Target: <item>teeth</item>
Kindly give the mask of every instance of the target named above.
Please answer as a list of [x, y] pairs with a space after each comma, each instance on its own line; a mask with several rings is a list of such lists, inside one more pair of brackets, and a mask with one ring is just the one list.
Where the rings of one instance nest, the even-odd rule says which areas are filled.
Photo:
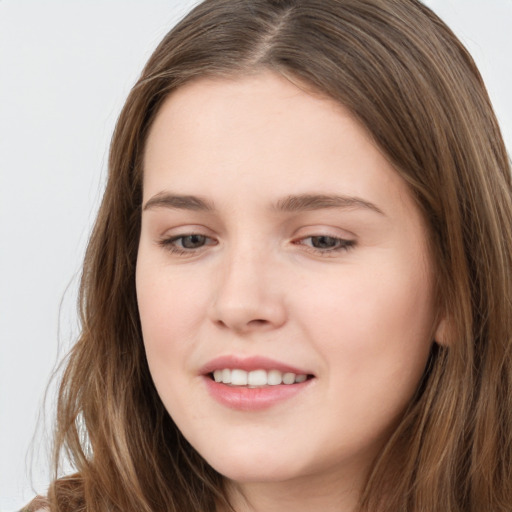
[[[248, 372], [244, 371], [244, 370], [235, 369], [231, 371], [231, 384], [237, 386], [243, 386], [247, 385], [248, 381]], [[223, 372], [225, 371], [227, 370], [223, 370]]]
[[262, 386], [267, 384], [267, 372], [264, 370], [256, 370], [248, 373], [248, 384], [252, 386]]
[[286, 384], [293, 384], [295, 381], [295, 374], [293, 373], [285, 373], [283, 376], [283, 383]]
[[219, 383], [230, 384], [234, 386], [239, 386], [260, 387], [269, 385], [271, 386], [283, 384], [288, 385], [303, 382], [307, 380], [307, 374], [297, 374], [290, 372], [283, 372], [273, 369], [268, 371], [261, 369], [248, 372], [240, 369], [218, 369], [213, 372], [213, 379]]
[[231, 370], [227, 369], [223, 369], [225, 370], [222, 370], [222, 382], [226, 384], [232, 383], [231, 382]]
[[270, 370], [267, 375], [267, 384], [270, 385], [278, 385], [282, 383], [282, 374], [280, 371], [276, 370]]

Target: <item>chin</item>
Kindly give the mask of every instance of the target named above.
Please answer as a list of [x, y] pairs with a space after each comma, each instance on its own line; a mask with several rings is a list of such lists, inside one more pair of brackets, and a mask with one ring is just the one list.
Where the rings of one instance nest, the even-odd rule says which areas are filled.
[[267, 453], [256, 457], [242, 454], [230, 456], [215, 457], [217, 456], [204, 457], [209, 464], [219, 473], [228, 479], [238, 483], [265, 482], [275, 482], [291, 480], [302, 475], [305, 470], [302, 464], [298, 464], [296, 455], [289, 460], [278, 460], [274, 457], [269, 457]]

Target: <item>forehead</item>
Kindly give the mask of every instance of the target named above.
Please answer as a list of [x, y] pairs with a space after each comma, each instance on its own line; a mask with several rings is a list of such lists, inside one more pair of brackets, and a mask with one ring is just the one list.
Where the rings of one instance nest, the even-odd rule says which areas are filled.
[[270, 72], [235, 78], [202, 78], [177, 89], [164, 102], [151, 128], [147, 141], [144, 162], [144, 198], [168, 189], [186, 194], [204, 193], [230, 197], [236, 184], [238, 195], [248, 192], [277, 200], [284, 195], [310, 193], [330, 193], [333, 186], [338, 188], [337, 192], [359, 196], [363, 194], [378, 197], [384, 189], [396, 199], [409, 195], [405, 184], [362, 126], [344, 106], [333, 100], [299, 87], [282, 77]]
[[[325, 126], [335, 116], [329, 115], [336, 112], [339, 117], [352, 118], [348, 110], [339, 103], [310, 88], [270, 71], [262, 71], [254, 74], [229, 77], [205, 77], [194, 80], [174, 90], [164, 102], [157, 115], [150, 132], [150, 138], [164, 123], [169, 135], [175, 136], [179, 135], [194, 136], [206, 143], [216, 135], [221, 139], [228, 130], [235, 128], [241, 137], [250, 135], [259, 136], [260, 123], [265, 123], [267, 130], [280, 131], [289, 135], [298, 135], [299, 129], [307, 134], [315, 133], [318, 129], [318, 121]], [[297, 121], [295, 133], [291, 134], [291, 124]], [[283, 142], [283, 137], [275, 142]]]

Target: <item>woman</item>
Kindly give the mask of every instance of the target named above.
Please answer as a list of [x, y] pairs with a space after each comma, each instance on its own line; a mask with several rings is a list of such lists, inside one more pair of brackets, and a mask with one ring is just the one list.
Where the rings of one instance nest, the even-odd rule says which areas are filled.
[[212, 0], [202, 3], [168, 34], [150, 59], [122, 111], [111, 146], [109, 181], [86, 256], [81, 293], [83, 333], [69, 357], [60, 392], [54, 460], [68, 453], [78, 473], [54, 481], [49, 492], [49, 510], [172, 510], [223, 511], [270, 510], [408, 511], [512, 511], [511, 304], [512, 213], [510, 165], [487, 94], [472, 60], [450, 30], [428, 9], [415, 0]]

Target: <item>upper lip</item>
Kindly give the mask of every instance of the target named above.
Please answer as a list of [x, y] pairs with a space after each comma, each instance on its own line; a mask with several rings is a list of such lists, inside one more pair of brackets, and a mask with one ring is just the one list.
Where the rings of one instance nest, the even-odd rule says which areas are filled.
[[289, 372], [298, 375], [311, 375], [311, 372], [290, 365], [273, 359], [261, 356], [242, 357], [233, 355], [224, 355], [213, 359], [207, 363], [200, 369], [200, 373], [204, 375], [211, 373], [216, 370], [223, 369], [239, 369], [247, 371], [260, 370], [277, 370], [285, 373]]

